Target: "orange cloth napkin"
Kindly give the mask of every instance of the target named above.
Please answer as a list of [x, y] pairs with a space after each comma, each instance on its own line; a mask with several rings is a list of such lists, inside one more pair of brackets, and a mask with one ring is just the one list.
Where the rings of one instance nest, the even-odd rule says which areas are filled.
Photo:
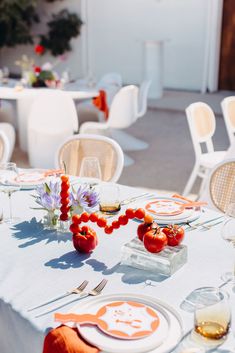
[[104, 113], [105, 120], [109, 119], [108, 118], [109, 112], [107, 101], [107, 96], [105, 91], [104, 90], [100, 90], [99, 92], [99, 96], [92, 99], [93, 103], [98, 109]]
[[63, 325], [50, 331], [45, 338], [44, 342], [43, 353], [96, 353], [100, 352], [99, 349], [90, 345], [82, 339], [77, 329]]

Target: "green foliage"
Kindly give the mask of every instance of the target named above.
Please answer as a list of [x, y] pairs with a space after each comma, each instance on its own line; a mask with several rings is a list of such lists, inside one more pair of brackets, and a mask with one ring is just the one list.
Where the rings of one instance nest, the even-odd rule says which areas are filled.
[[[0, 48], [6, 46], [15, 47], [13, 46], [24, 44], [34, 44], [34, 39], [31, 30], [33, 23], [41, 21], [37, 14], [37, 6], [40, 0], [0, 0]], [[57, 14], [52, 15], [52, 19], [47, 23], [48, 27], [48, 33], [42, 34], [40, 36], [41, 44], [55, 56], [60, 55], [67, 51], [71, 50], [70, 39], [79, 35], [82, 23], [81, 19], [75, 14], [70, 13], [66, 10], [62, 10]], [[53, 2], [58, 0], [45, 0], [48, 2]]]
[[31, 36], [30, 29], [34, 22], [40, 21], [36, 12], [36, 0], [0, 0], [0, 48], [4, 46], [8, 46], [12, 47], [18, 44], [22, 44], [33, 43], [32, 34]]
[[74, 37], [77, 37], [80, 33], [82, 22], [80, 18], [75, 14], [70, 13], [66, 10], [62, 10], [57, 14], [53, 16], [52, 20], [48, 22], [49, 31], [46, 36], [42, 34], [40, 44], [42, 45], [47, 49], [51, 50], [52, 54], [55, 56], [60, 55], [67, 51], [71, 50], [70, 40]]

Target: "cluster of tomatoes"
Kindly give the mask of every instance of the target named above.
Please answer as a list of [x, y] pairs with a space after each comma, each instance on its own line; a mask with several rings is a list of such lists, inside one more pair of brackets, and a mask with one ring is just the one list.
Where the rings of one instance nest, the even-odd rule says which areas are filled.
[[61, 200], [61, 205], [60, 209], [61, 213], [60, 216], [60, 220], [65, 221], [67, 221], [69, 217], [68, 214], [70, 209], [69, 204], [69, 190], [70, 186], [69, 177], [65, 175], [62, 175], [61, 178], [61, 190], [60, 194]]
[[101, 217], [96, 213], [89, 214], [86, 212], [84, 212], [80, 215], [74, 215], [72, 218], [72, 223], [69, 230], [73, 233], [73, 242], [75, 249], [81, 252], [87, 253], [91, 252], [95, 248], [98, 243], [97, 235], [93, 229], [87, 226], [81, 227], [81, 223], [85, 223], [89, 221], [96, 223], [99, 227], [103, 228], [106, 234], [110, 234], [116, 229], [120, 228], [120, 226], [124, 226], [128, 223], [129, 219], [137, 218], [139, 219], [143, 219], [149, 215], [145, 215], [145, 210], [140, 208], [135, 210], [130, 208], [126, 210], [125, 214], [120, 215], [118, 219], [113, 221], [109, 226], [107, 223], [107, 218]]
[[139, 225], [137, 229], [137, 233], [138, 237], [143, 243], [147, 251], [153, 253], [157, 253], [163, 250], [166, 245], [172, 246], [176, 246], [180, 244], [184, 237], [184, 229], [177, 225], [170, 225], [161, 229], [155, 222], [151, 221], [152, 222], [144, 222]]
[[75, 249], [80, 252], [89, 253], [98, 245], [98, 239], [96, 233], [91, 227], [85, 226], [81, 226], [81, 223], [85, 223], [89, 221], [97, 224], [101, 228], [103, 228], [106, 234], [111, 234], [114, 230], [126, 225], [130, 219], [136, 218], [145, 221], [139, 225], [137, 229], [137, 234], [139, 238], [143, 242], [146, 249], [151, 252], [159, 252], [167, 245], [174, 246], [179, 244], [183, 240], [184, 234], [184, 229], [175, 225], [161, 229], [157, 224], [153, 222], [153, 218], [148, 214], [146, 214], [145, 210], [141, 208], [135, 210], [130, 208], [125, 211], [125, 214], [121, 215], [109, 225], [107, 223], [107, 218], [101, 217], [96, 213], [89, 214], [85, 211], [80, 215], [74, 215], [72, 218], [72, 222], [70, 229], [73, 234], [73, 242]]

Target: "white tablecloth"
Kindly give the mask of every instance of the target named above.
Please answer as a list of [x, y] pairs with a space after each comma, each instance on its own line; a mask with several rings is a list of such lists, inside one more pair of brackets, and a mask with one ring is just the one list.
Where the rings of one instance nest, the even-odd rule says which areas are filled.
[[[90, 287], [94, 287], [102, 278], [108, 279], [108, 283], [104, 290], [104, 294], [119, 293], [141, 293], [155, 297], [166, 302], [175, 308], [182, 317], [184, 325], [186, 331], [193, 326], [193, 315], [180, 309], [180, 304], [187, 294], [197, 287], [208, 286], [217, 286], [221, 283], [220, 276], [224, 272], [233, 268], [233, 249], [220, 236], [220, 224], [209, 231], [193, 231], [186, 234], [184, 242], [188, 247], [188, 262], [170, 278], [157, 277], [143, 271], [120, 265], [120, 250], [121, 246], [136, 235], [137, 222], [132, 221], [126, 226], [114, 231], [112, 235], [107, 235], [98, 228], [99, 245], [91, 255], [79, 255], [73, 248], [70, 235], [57, 235], [48, 231], [43, 231], [41, 224], [37, 222], [42, 216], [41, 211], [33, 211], [30, 207], [35, 206], [30, 191], [19, 191], [13, 195], [14, 214], [21, 217], [22, 221], [10, 230], [6, 224], [0, 225], [0, 353], [41, 353], [44, 336], [49, 328], [57, 326], [53, 321], [53, 315], [49, 314], [40, 318], [34, 318], [39, 311], [27, 312], [27, 309], [62, 293], [68, 289], [80, 284], [84, 279], [89, 280]], [[140, 192], [136, 189], [121, 186], [121, 197], [124, 198]], [[213, 211], [207, 211], [200, 216], [202, 220], [216, 215]], [[1, 206], [7, 209], [7, 202], [4, 195], [0, 195]], [[67, 312], [75, 303], [62, 307], [59, 312]], [[235, 304], [230, 284], [226, 286], [231, 294], [231, 306]], [[145, 280], [152, 280], [153, 286], [145, 286]], [[231, 346], [229, 339], [224, 346]], [[71, 300], [67, 298], [61, 301], [61, 303]]]

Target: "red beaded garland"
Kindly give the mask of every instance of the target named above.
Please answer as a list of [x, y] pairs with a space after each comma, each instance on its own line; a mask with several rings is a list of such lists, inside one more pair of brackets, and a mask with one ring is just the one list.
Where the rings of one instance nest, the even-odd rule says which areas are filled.
[[67, 221], [69, 217], [68, 213], [70, 208], [69, 205], [69, 190], [70, 186], [69, 177], [66, 175], [62, 175], [61, 178], [61, 190], [60, 194], [61, 198], [61, 203], [60, 212], [61, 210], [60, 219], [62, 221]]

